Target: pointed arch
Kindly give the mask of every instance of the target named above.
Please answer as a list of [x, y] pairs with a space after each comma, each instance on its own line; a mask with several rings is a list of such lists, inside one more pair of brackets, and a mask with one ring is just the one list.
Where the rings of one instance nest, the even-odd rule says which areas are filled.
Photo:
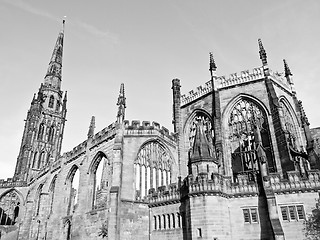
[[53, 143], [54, 139], [54, 135], [55, 131], [54, 125], [52, 125], [51, 127], [50, 125], [48, 136], [48, 141], [49, 143]]
[[38, 133], [38, 140], [43, 140], [44, 130], [45, 126], [43, 121], [41, 124], [40, 122]]
[[94, 209], [103, 208], [107, 206], [108, 197], [110, 188], [111, 174], [111, 169], [110, 162], [109, 158], [107, 158], [106, 154], [101, 151], [99, 151], [94, 157], [90, 164], [88, 171], [90, 175], [90, 183], [88, 184], [92, 185], [91, 191], [90, 193], [92, 197], [92, 201], [91, 205], [93, 210]]
[[269, 172], [276, 172], [276, 166], [273, 154], [271, 138], [269, 127], [269, 117], [270, 113], [263, 103], [254, 97], [246, 94], [239, 94], [228, 103], [223, 112], [222, 119], [222, 131], [224, 135], [225, 142], [224, 143], [225, 155], [224, 155], [227, 160], [225, 164], [225, 171], [233, 177], [233, 181], [237, 182], [239, 177], [246, 176], [249, 181], [256, 181], [256, 175], [259, 171], [258, 163], [257, 162], [255, 137], [254, 133], [256, 125], [259, 125], [260, 133], [262, 140], [262, 144], [266, 155]]
[[54, 104], [54, 97], [52, 94], [49, 99], [48, 107], [51, 108], [53, 108]]
[[74, 164], [69, 171], [69, 172], [65, 181], [65, 185], [67, 185], [68, 192], [69, 190], [68, 202], [67, 215], [71, 215], [76, 209], [78, 205], [78, 194], [79, 190], [80, 174], [80, 170], [78, 166]]
[[206, 111], [203, 109], [195, 109], [188, 117], [184, 124], [183, 129], [185, 140], [184, 138], [185, 146], [189, 149], [191, 149], [194, 141], [194, 138], [196, 130], [197, 123], [198, 121], [202, 121], [204, 126], [204, 130], [207, 138], [213, 147], [213, 139], [214, 135], [211, 115]]
[[171, 151], [158, 139], [150, 139], [142, 144], [137, 153], [134, 163], [135, 179], [136, 199], [142, 199], [149, 194], [150, 189], [155, 189], [161, 186], [165, 186], [171, 184], [173, 165], [175, 163]]
[[51, 215], [53, 209], [53, 205], [55, 193], [55, 188], [56, 184], [57, 174], [52, 178], [52, 180], [49, 186], [49, 202], [50, 200], [49, 207], [50, 205], [49, 215]]
[[36, 192], [35, 199], [35, 216], [38, 216], [40, 211], [41, 201], [41, 197], [44, 184], [45, 183], [43, 183], [39, 184], [39, 185]]
[[0, 225], [13, 225], [18, 221], [20, 209], [22, 205], [24, 205], [23, 201], [23, 197], [21, 193], [15, 189], [13, 188], [4, 192], [0, 197]]

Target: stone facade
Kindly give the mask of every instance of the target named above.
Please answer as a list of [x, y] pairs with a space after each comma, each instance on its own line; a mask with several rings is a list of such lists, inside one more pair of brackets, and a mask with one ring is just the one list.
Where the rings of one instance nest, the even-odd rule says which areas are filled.
[[95, 119], [91, 120], [87, 139], [67, 153], [60, 153], [67, 108], [67, 94], [62, 99], [61, 80], [62, 56], [64, 34], [62, 30], [58, 37], [46, 76], [32, 102], [28, 113], [15, 172], [13, 178], [0, 181], [0, 239], [80, 239], [168, 239], [202, 239], [219, 240], [260, 239], [303, 239], [303, 221], [316, 205], [320, 190], [319, 151], [319, 128], [309, 130], [309, 123], [301, 103], [297, 98], [289, 65], [284, 60], [285, 72], [281, 73], [271, 71], [268, 66], [266, 53], [260, 39], [259, 50], [262, 66], [251, 70], [228, 76], [217, 76], [217, 67], [210, 53], [210, 68], [211, 80], [184, 95], [180, 91], [180, 79], [172, 79], [174, 133], [170, 133], [167, 129], [156, 122], [125, 120], [126, 97], [122, 83], [117, 103], [118, 109], [115, 121], [98, 133], [94, 133]]

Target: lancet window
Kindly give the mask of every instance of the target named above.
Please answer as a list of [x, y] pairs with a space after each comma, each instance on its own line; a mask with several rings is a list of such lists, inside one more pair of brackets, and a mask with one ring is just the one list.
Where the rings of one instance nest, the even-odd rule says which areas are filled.
[[161, 186], [167, 185], [171, 183], [172, 163], [173, 163], [171, 155], [169, 153], [162, 145], [155, 141], [149, 142], [142, 147], [139, 152], [135, 161], [134, 167], [135, 169], [135, 179], [136, 199], [142, 199], [149, 194], [149, 190], [153, 188], [156, 189]]
[[202, 123], [204, 129], [204, 133], [205, 133], [208, 140], [208, 141], [212, 143], [213, 139], [213, 135], [212, 122], [210, 117], [206, 114], [202, 112], [198, 112], [194, 118], [193, 119], [189, 126], [189, 133], [188, 137], [189, 143], [189, 149], [193, 147], [194, 139], [196, 133], [196, 129], [199, 122], [203, 122]]
[[93, 208], [96, 209], [102, 208], [106, 206], [107, 202], [108, 195], [110, 187], [110, 169], [111, 171], [110, 165], [108, 160], [105, 156], [101, 154], [96, 161], [97, 165], [93, 167], [95, 168], [93, 169], [94, 177], [94, 185], [93, 204]]
[[43, 140], [44, 128], [44, 123], [41, 123], [39, 126], [38, 136], [38, 140]]
[[49, 108], [53, 108], [54, 104], [54, 97], [52, 94], [49, 99], [49, 103], [48, 106]]
[[10, 191], [0, 198], [0, 225], [14, 225], [16, 222], [19, 215], [20, 205], [21, 201], [16, 191]]
[[285, 134], [286, 132], [287, 140], [292, 148], [300, 150], [298, 144], [298, 137], [292, 114], [290, 112], [288, 108], [284, 102], [282, 101], [280, 101], [280, 105], [282, 109], [284, 123], [283, 123]]
[[67, 213], [69, 215], [73, 214], [73, 213], [76, 209], [78, 205], [78, 198], [79, 182], [79, 178], [80, 174], [79, 173], [79, 169], [75, 166], [74, 165], [69, 175], [68, 184], [70, 188], [69, 197], [69, 201]]
[[262, 145], [266, 155], [269, 172], [275, 172], [275, 166], [272, 154], [270, 135], [267, 119], [265, 113], [258, 105], [251, 101], [244, 99], [242, 99], [236, 103], [231, 112], [228, 120], [229, 132], [229, 137], [232, 154], [232, 166], [234, 181], [239, 181], [239, 175], [246, 175], [250, 181], [256, 181], [256, 174], [259, 170], [256, 153], [256, 145], [257, 143], [254, 136], [255, 128], [258, 127], [261, 137]]
[[49, 129], [48, 137], [48, 141], [51, 143], [53, 143], [54, 139], [54, 134], [55, 130], [54, 132], [54, 126], [51, 126]]

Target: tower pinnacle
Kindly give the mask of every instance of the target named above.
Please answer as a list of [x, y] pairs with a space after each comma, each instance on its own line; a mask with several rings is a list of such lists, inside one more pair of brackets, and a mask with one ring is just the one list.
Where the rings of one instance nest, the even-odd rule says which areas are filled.
[[209, 69], [211, 76], [212, 77], [213, 77], [215, 70], [216, 72], [217, 67], [215, 62], [213, 56], [212, 52], [209, 52], [210, 60], [209, 65]]
[[267, 55], [262, 43], [261, 39], [258, 39], [259, 48], [259, 52], [260, 58], [262, 62], [263, 66], [267, 66], [268, 62], [267, 64]]
[[88, 138], [89, 138], [93, 137], [94, 133], [95, 125], [95, 116], [92, 116], [89, 128], [88, 135], [87, 133]]
[[125, 117], [126, 100], [125, 95], [124, 89], [124, 85], [125, 84], [121, 83], [119, 96], [118, 99], [117, 105], [118, 105], [117, 122], [118, 123], [122, 123]]

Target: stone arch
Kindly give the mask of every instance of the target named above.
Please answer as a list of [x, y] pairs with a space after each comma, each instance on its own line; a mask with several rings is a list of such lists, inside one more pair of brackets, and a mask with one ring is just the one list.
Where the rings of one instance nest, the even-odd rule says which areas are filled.
[[[71, 215], [74, 212], [78, 205], [78, 194], [79, 186], [80, 174], [80, 170], [79, 168], [75, 163], [70, 169], [67, 175], [65, 182], [66, 188], [67, 193], [68, 191], [68, 200], [67, 215]], [[79, 175], [79, 179], [76, 179], [79, 182], [75, 182], [75, 176], [78, 171]], [[73, 184], [75, 184], [75, 187], [73, 187]]]
[[246, 177], [252, 181], [256, 181], [256, 175], [259, 171], [256, 153], [255, 128], [258, 126], [267, 160], [269, 172], [276, 172], [276, 166], [273, 154], [269, 118], [270, 113], [263, 103], [259, 100], [252, 96], [244, 94], [240, 94], [233, 98], [227, 105], [222, 114], [222, 130], [224, 142], [224, 165], [225, 171], [229, 176], [233, 176], [233, 181], [239, 181], [239, 177]]
[[161, 186], [170, 184], [172, 179], [173, 164], [175, 164], [174, 159], [170, 150], [158, 139], [149, 139], [141, 145], [137, 153], [134, 163], [135, 180], [136, 199], [142, 199], [148, 195], [151, 189], [155, 189]]
[[210, 114], [206, 111], [203, 109], [195, 109], [188, 117], [184, 124], [183, 128], [184, 138], [184, 142], [187, 149], [188, 150], [192, 147], [194, 135], [195, 135], [196, 123], [196, 122], [200, 116], [204, 122], [204, 123], [208, 139], [213, 143], [212, 141], [213, 135], [213, 131], [212, 118]]
[[23, 197], [21, 193], [15, 189], [12, 188], [4, 192], [0, 197], [0, 225], [15, 225], [16, 222], [19, 222], [19, 215], [21, 215], [21, 208], [24, 204], [23, 199]]
[[49, 195], [49, 215], [51, 215], [53, 209], [53, 205], [55, 193], [55, 189], [57, 180], [57, 175], [58, 174], [54, 175], [52, 179], [48, 189]]
[[299, 131], [300, 125], [297, 115], [292, 106], [285, 96], [280, 96], [279, 98], [279, 102], [282, 112], [282, 117], [281, 122], [283, 129], [285, 132], [287, 136], [287, 140], [289, 143], [291, 145], [299, 150], [302, 150], [299, 148], [303, 145], [302, 140], [301, 132]]
[[111, 178], [111, 167], [109, 159], [103, 151], [99, 151], [94, 157], [90, 164], [89, 168], [87, 173], [90, 174], [89, 181], [89, 187], [90, 185], [89, 193], [91, 197], [91, 205], [92, 209], [103, 208], [107, 206], [108, 199], [111, 182], [110, 184]]

